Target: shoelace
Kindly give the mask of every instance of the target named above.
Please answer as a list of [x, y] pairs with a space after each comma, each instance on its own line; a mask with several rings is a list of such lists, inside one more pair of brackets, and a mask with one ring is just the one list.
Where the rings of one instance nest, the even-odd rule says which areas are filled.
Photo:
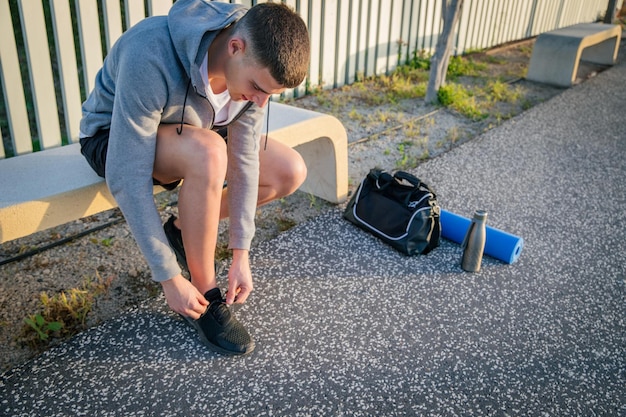
[[228, 322], [231, 318], [231, 314], [228, 308], [223, 300], [218, 301], [214, 301], [210, 303], [208, 309], [217, 321], [222, 325]]

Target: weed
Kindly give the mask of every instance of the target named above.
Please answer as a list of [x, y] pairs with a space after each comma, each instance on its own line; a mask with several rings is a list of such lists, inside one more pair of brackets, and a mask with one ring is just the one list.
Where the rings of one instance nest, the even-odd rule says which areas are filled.
[[42, 308], [41, 312], [30, 315], [24, 319], [25, 325], [22, 332], [25, 340], [31, 345], [36, 346], [49, 341], [50, 336], [61, 338], [71, 335], [85, 328], [85, 322], [87, 315], [92, 307], [93, 297], [86, 289], [73, 288], [67, 292], [62, 292], [50, 298], [45, 292], [40, 295], [40, 300]]
[[21, 245], [18, 251], [18, 255], [19, 253], [20, 255], [30, 251], [33, 250], [37, 249], [37, 247], [35, 246]]
[[422, 119], [422, 121], [423, 125], [427, 127], [431, 127], [435, 126], [435, 118], [433, 117], [429, 117]]
[[458, 126], [454, 126], [447, 131], [445, 138], [447, 142], [457, 143], [461, 136]]
[[106, 294], [109, 290], [112, 282], [113, 282], [114, 276], [109, 276], [108, 278], [104, 279], [96, 269], [95, 274], [95, 281], [88, 277], [84, 279], [83, 287], [88, 290], [92, 292], [95, 297]]
[[340, 108], [346, 103], [342, 100], [343, 96], [341, 95], [333, 94], [329, 91], [325, 90], [320, 93], [316, 95], [316, 97], [320, 106], [321, 107], [325, 108], [327, 112], [332, 113], [338, 113]]
[[415, 127], [410, 126], [406, 128], [404, 133], [407, 138], [415, 138], [419, 137], [422, 133], [421, 128], [419, 125]]
[[352, 108], [350, 112], [348, 113], [348, 117], [352, 120], [358, 121], [362, 121], [364, 118], [364, 117], [356, 108]]
[[307, 193], [307, 196], [309, 200], [309, 206], [312, 208], [320, 208], [321, 204], [316, 197], [316, 196], [310, 193]]
[[370, 120], [375, 123], [385, 123], [389, 122], [392, 118], [393, 117], [390, 113], [386, 111], [382, 111], [378, 109], [370, 116]]
[[114, 237], [110, 237], [109, 238], [105, 238], [99, 241], [97, 238], [90, 238], [90, 241], [95, 244], [100, 244], [105, 247], [111, 247], [113, 244]]
[[288, 230], [292, 228], [297, 225], [297, 222], [292, 219], [287, 218], [282, 216], [277, 218], [276, 222], [278, 227], [279, 232], [283, 232]]
[[105, 280], [96, 272], [96, 280], [86, 278], [80, 287], [71, 289], [52, 296], [44, 292], [40, 294], [40, 311], [29, 315], [24, 320], [21, 336], [21, 340], [35, 348], [44, 346], [54, 338], [62, 339], [69, 337], [86, 328], [86, 318], [91, 311], [96, 298], [109, 290], [113, 277]]
[[396, 166], [397, 169], [404, 170], [415, 168], [418, 164], [419, 159], [414, 156], [408, 154], [408, 153], [403, 155], [401, 160], [397, 161]]
[[380, 139], [381, 136], [380, 133], [375, 133], [371, 135], [370, 135], [368, 139], [371, 141], [375, 141], [379, 139]]
[[231, 250], [228, 247], [228, 243], [226, 242], [219, 242], [216, 246], [215, 256], [215, 260], [218, 261], [226, 260], [231, 258], [232, 254]]
[[32, 315], [24, 319], [25, 324], [31, 328], [36, 332], [38, 336], [41, 341], [46, 341], [50, 337], [51, 333], [58, 332], [63, 328], [63, 324], [60, 322], [49, 322], [40, 314], [35, 314], [37, 315]]
[[383, 104], [387, 101], [385, 94], [381, 94], [377, 89], [373, 88], [369, 88], [361, 91], [360, 97], [367, 105], [372, 106], [379, 106]]
[[408, 62], [407, 67], [414, 69], [426, 70], [427, 71], [430, 69], [431, 55], [424, 50], [415, 51], [411, 60]]
[[498, 57], [491, 55], [486, 55], [485, 60], [487, 63], [497, 65], [502, 65], [506, 64], [506, 60], [502, 57]]
[[534, 106], [532, 100], [528, 99], [524, 99], [521, 104], [521, 106], [523, 110], [527, 110]]
[[113, 237], [108, 237], [110, 238], [106, 238], [102, 239], [101, 244], [106, 247], [111, 247], [113, 243]]
[[409, 81], [414, 83], [427, 82], [429, 77], [429, 72], [426, 70], [411, 67], [407, 65], [403, 65], [396, 68], [392, 74], [396, 76], [401, 77]]
[[387, 97], [389, 101], [394, 103], [403, 99], [411, 99], [424, 97], [427, 89], [427, 82], [425, 81], [416, 82], [415, 78], [408, 76], [404, 76], [398, 73], [394, 73], [390, 78], [394, 81], [389, 87], [387, 94]]
[[513, 88], [511, 85], [498, 80], [494, 81], [490, 81], [486, 87], [486, 92], [491, 99], [495, 101], [513, 103], [520, 99], [523, 95], [521, 90], [518, 86]]
[[311, 85], [311, 83], [309, 79], [305, 82], [305, 88], [306, 94], [315, 96], [319, 94], [319, 93], [323, 91], [321, 86], [321, 82], [319, 85]]
[[461, 114], [473, 120], [478, 120], [486, 118], [488, 116], [486, 113], [482, 112], [472, 92], [461, 85], [451, 83], [441, 87], [438, 92], [438, 98], [441, 104], [457, 111]]
[[437, 96], [439, 101], [442, 105], [447, 107], [452, 105], [456, 102], [466, 99], [468, 95], [466, 91], [463, 87], [458, 86], [454, 84], [447, 84], [440, 87]]
[[484, 119], [488, 117], [488, 114], [482, 111], [474, 96], [467, 97], [467, 99], [453, 105], [452, 108], [456, 110], [461, 114], [467, 117], [472, 120], [476, 121]]
[[57, 319], [67, 323], [67, 327], [79, 326], [84, 328], [86, 318], [93, 304], [93, 295], [86, 289], [72, 288], [67, 293], [63, 292], [57, 296], [48, 299], [47, 296], [42, 295], [41, 302], [48, 311], [51, 317], [57, 317]]
[[525, 78], [527, 70], [528, 69], [520, 65], [518, 66], [512, 66], [505, 71], [502, 77], [506, 77], [508, 79], [518, 79]]
[[454, 78], [462, 76], [474, 76], [478, 75], [479, 71], [486, 69], [486, 64], [482, 63], [476, 62], [470, 57], [452, 56], [449, 61], [449, 65], [447, 71], [447, 76]]
[[407, 46], [409, 44], [401, 38], [396, 41], [397, 49], [397, 53], [398, 63], [400, 63], [402, 59], [402, 51], [403, 47]]
[[400, 154], [401, 159], [396, 162], [396, 168], [399, 169], [404, 170], [413, 168], [417, 166], [420, 159], [413, 155], [410, 151], [410, 148], [415, 144], [411, 141], [404, 141], [399, 144], [397, 148]]

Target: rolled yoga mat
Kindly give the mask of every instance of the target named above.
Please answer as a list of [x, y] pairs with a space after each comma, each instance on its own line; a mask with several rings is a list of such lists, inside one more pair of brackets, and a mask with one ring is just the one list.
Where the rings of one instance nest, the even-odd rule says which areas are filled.
[[[523, 239], [519, 237], [487, 225], [486, 230], [486, 239], [484, 253], [490, 256], [509, 264], [514, 263], [519, 257], [523, 247]], [[442, 237], [462, 245], [466, 233], [471, 223], [471, 219], [458, 215], [442, 209], [440, 212], [441, 230]]]

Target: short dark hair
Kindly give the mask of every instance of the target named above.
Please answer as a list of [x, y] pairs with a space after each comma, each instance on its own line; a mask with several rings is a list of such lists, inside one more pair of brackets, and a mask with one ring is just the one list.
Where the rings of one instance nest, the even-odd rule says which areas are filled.
[[281, 85], [287, 88], [293, 88], [301, 84], [307, 74], [310, 57], [310, 43], [308, 31], [304, 22], [301, 17], [285, 4], [268, 2], [258, 4], [251, 8], [235, 25], [235, 33], [243, 37], [248, 45], [252, 47], [251, 52], [253, 59], [259, 64], [268, 69], [273, 78]]

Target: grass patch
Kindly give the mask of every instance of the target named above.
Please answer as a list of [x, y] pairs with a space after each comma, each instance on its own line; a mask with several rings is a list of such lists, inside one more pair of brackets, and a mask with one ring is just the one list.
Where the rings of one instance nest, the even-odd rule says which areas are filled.
[[491, 100], [501, 102], [514, 103], [518, 101], [523, 97], [523, 93], [519, 86], [512, 86], [499, 80], [494, 81], [489, 81], [485, 87], [485, 91], [487, 95]]
[[438, 97], [439, 101], [443, 106], [448, 107], [473, 120], [480, 120], [485, 118], [489, 115], [482, 111], [480, 106], [477, 102], [473, 92], [460, 84], [448, 84], [441, 87], [438, 92]]
[[[421, 161], [428, 159], [429, 153], [427, 146], [428, 138], [425, 137], [415, 141], [411, 140], [406, 140], [397, 145], [397, 149], [400, 155], [400, 159], [396, 161], [395, 168], [402, 170], [412, 169], [418, 166]], [[416, 145], [420, 147], [416, 150]]]
[[464, 56], [452, 56], [449, 61], [449, 65], [447, 71], [447, 77], [450, 77], [451, 79], [455, 79], [462, 76], [478, 76], [481, 72], [487, 68], [487, 64], [480, 62], [476, 62], [472, 57], [472, 55], [468, 55]]
[[113, 277], [105, 280], [96, 272], [96, 280], [86, 279], [80, 287], [70, 289], [51, 296], [44, 292], [39, 296], [40, 306], [38, 311], [25, 317], [20, 337], [20, 341], [34, 348], [44, 348], [52, 342], [66, 339], [86, 329], [86, 320], [98, 296], [108, 293]]

